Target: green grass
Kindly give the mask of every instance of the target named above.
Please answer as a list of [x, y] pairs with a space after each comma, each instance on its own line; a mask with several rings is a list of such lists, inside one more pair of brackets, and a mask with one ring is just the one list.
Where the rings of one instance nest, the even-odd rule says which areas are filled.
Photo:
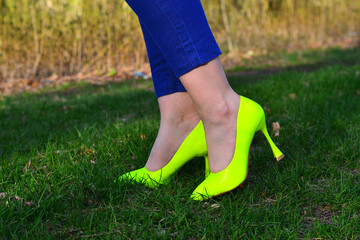
[[[238, 77], [230, 77], [230, 83], [237, 92], [255, 100], [265, 108], [268, 128], [276, 120], [281, 124], [280, 136], [273, 139], [287, 157], [277, 164], [266, 141], [260, 133], [256, 134], [251, 152], [248, 178], [243, 187], [206, 202], [194, 202], [189, 198], [191, 193], [202, 180], [204, 164], [200, 158], [189, 162], [178, 174], [171, 184], [154, 189], [149, 189], [140, 185], [129, 185], [113, 182], [120, 174], [143, 166], [156, 136], [159, 120], [157, 102], [149, 81], [143, 80], [97, 86], [86, 84], [67, 85], [55, 90], [47, 89], [34, 94], [0, 97], [0, 192], [8, 194], [0, 199], [0, 239], [90, 238], [95, 239], [295, 239], [303, 238], [342, 239], [360, 239], [360, 186], [359, 182], [360, 168], [360, 63], [351, 66], [341, 65], [326, 66], [309, 73], [287, 71], [271, 75], [262, 76], [263, 82], [245, 83]], [[22, 198], [17, 201], [14, 196]]]

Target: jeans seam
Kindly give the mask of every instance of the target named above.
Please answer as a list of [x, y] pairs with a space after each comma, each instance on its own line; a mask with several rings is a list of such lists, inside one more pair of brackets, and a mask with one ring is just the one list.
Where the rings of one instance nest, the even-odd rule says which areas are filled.
[[[175, 32], [178, 39], [181, 43], [181, 45], [186, 54], [189, 61], [193, 68], [195, 68], [197, 64], [193, 62], [193, 61], [189, 55], [189, 54], [185, 47], [184, 46], [183, 42], [180, 38], [178, 33], [176, 30], [175, 26], [174, 26], [172, 21], [171, 21], [166, 13], [166, 11], [163, 7], [163, 5], [159, 3], [159, 0], [154, 0], [158, 6], [161, 11], [162, 11], [164, 15], [167, 19], [171, 26], [174, 31]], [[193, 47], [194, 45], [194, 44], [193, 40], [185, 27], [186, 32], [188, 37], [193, 44]], [[194, 47], [192, 48], [195, 50], [198, 59], [201, 60], [201, 59], [198, 53], [196, 48]], [[186, 24], [182, 23], [183, 26]]]

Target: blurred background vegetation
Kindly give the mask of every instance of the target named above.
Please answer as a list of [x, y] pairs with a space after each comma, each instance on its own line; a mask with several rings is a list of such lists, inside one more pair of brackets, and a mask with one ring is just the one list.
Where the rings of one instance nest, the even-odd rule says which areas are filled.
[[[89, 73], [100, 75], [119, 72], [122, 68], [143, 69], [147, 62], [146, 49], [142, 38], [142, 34], [136, 16], [127, 5], [125, 1], [102, 0], [0, 0], [0, 82], [12, 81], [23, 78], [27, 79], [48, 77], [52, 75], [61, 76]], [[213, 32], [224, 53], [224, 58], [238, 58], [267, 53], [340, 45], [359, 45], [360, 25], [360, 0], [202, 0], [203, 5]]]

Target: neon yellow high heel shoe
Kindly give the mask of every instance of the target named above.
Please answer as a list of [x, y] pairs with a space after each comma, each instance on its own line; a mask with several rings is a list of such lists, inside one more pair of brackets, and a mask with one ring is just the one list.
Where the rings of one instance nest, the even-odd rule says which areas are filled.
[[[197, 125], [189, 134], [185, 139], [169, 163], [162, 168], [156, 171], [149, 171], [144, 167], [140, 169], [126, 173], [120, 176], [118, 180], [121, 181], [134, 181], [145, 185], [152, 188], [156, 187], [160, 184], [168, 184], [172, 177], [182, 166], [193, 158], [207, 155], [207, 149], [204, 128], [201, 120]], [[206, 165], [206, 172], [210, 172], [208, 165]]]
[[265, 120], [265, 115], [262, 107], [255, 102], [245, 97], [241, 96], [237, 119], [237, 130], [235, 147], [235, 151], [231, 162], [225, 169], [219, 172], [215, 173], [210, 172], [208, 176], [194, 191], [191, 196], [192, 199], [201, 201], [230, 191], [234, 189], [244, 182], [247, 176], [248, 168], [248, 156], [251, 143], [255, 132], [261, 130], [267, 139], [272, 149], [275, 158], [279, 161], [285, 156], [282, 153], [273, 142], [270, 137], [267, 130]]

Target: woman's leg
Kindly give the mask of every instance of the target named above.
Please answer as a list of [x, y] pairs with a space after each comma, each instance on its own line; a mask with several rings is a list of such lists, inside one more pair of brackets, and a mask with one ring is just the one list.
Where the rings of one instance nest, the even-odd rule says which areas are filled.
[[140, 22], [142, 28], [152, 72], [152, 76], [156, 95], [158, 98], [161, 120], [158, 135], [153, 146], [147, 162], [145, 168], [150, 171], [157, 171], [166, 165], [172, 158], [184, 140], [199, 122], [200, 118], [195, 108], [189, 95], [180, 81], [175, 75], [165, 59], [163, 54], [160, 49], [154, 41], [145, 26]]
[[200, 118], [187, 92], [178, 92], [172, 94], [163, 96], [158, 99], [160, 110], [161, 118], [159, 131], [147, 162], [145, 166], [147, 170], [152, 171], [158, 170], [166, 165], [172, 158], [186, 137], [195, 127], [200, 122]]
[[[210, 169], [215, 172], [221, 170], [231, 161], [234, 149], [236, 122], [236, 117], [239, 101], [239, 96], [230, 88], [218, 58], [221, 53], [209, 27], [203, 10], [199, 0], [154, 0], [150, 2], [146, 0], [127, 0], [128, 3], [138, 16], [144, 33], [145, 40], [149, 39], [151, 42], [148, 47], [148, 52], [154, 47], [158, 52], [157, 56], [153, 55], [153, 62], [159, 61], [159, 57], [163, 56], [176, 77], [180, 77], [180, 80], [188, 91], [197, 109], [206, 123], [205, 129], [206, 133], [207, 143], [210, 153]], [[160, 129], [159, 137], [165, 136], [167, 132]], [[151, 66], [152, 70], [161, 64], [155, 64]], [[158, 84], [154, 80], [155, 90]], [[155, 74], [162, 71], [154, 70]], [[169, 109], [171, 109], [171, 103], [168, 103]], [[168, 102], [164, 98], [164, 102]]]
[[232, 90], [228, 82], [219, 59], [217, 58], [205, 64], [196, 68], [180, 77], [181, 80], [188, 92], [204, 124], [209, 157], [209, 163], [211, 172], [218, 172], [224, 169], [231, 161], [234, 154], [234, 150], [236, 137], [236, 129], [237, 117], [240, 101], [240, 96]]
[[161, 120], [158, 135], [153, 146], [145, 167], [126, 173], [119, 177], [119, 180], [128, 180], [140, 182], [150, 187], [154, 187], [160, 184], [165, 184], [182, 165], [196, 156], [203, 156], [207, 153], [204, 129], [199, 116], [193, 104], [191, 99], [177, 76], [174, 73], [168, 64], [162, 52], [145, 27], [141, 24], [148, 53], [154, 86], [160, 109]]

